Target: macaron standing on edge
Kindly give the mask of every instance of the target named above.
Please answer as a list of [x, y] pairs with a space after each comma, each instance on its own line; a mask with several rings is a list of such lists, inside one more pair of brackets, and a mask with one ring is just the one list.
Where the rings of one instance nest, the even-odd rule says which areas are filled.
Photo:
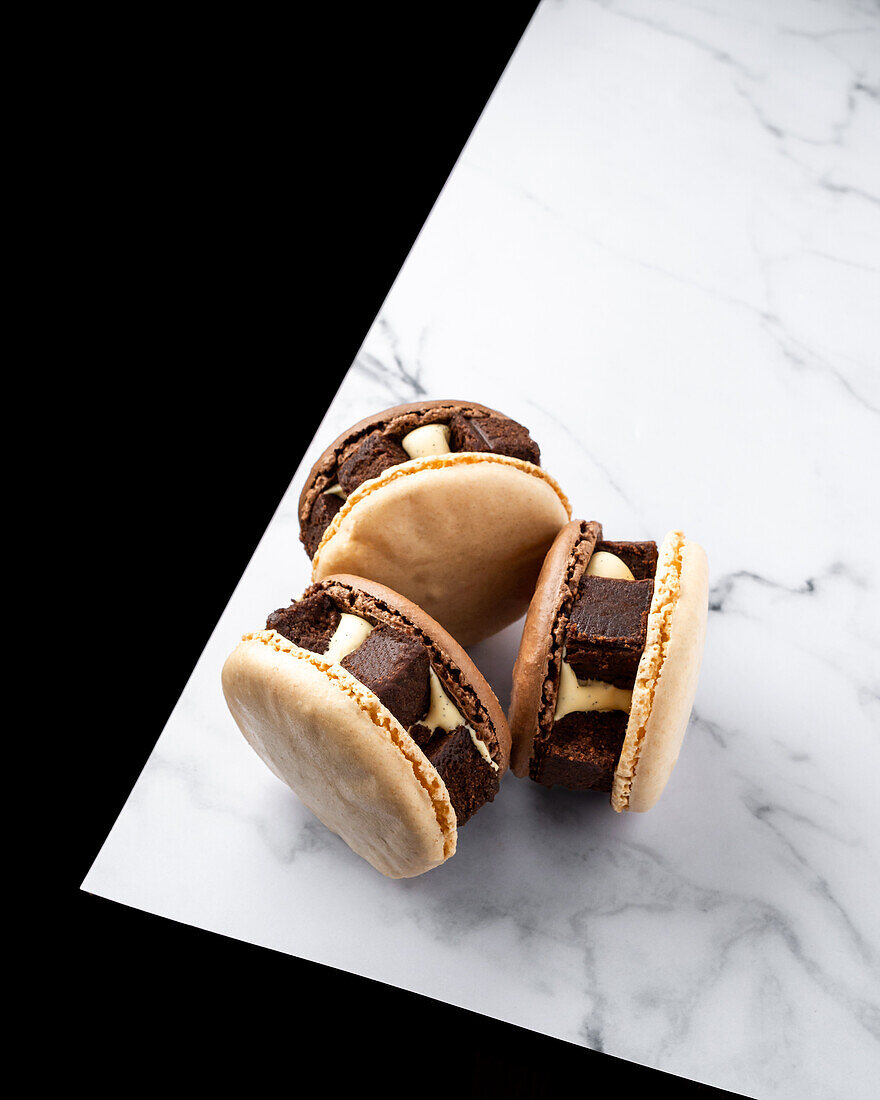
[[574, 520], [561, 529], [546, 557], [528, 613], [514, 670], [509, 720], [513, 742], [512, 768], [519, 777], [529, 777], [545, 785], [609, 792], [614, 810], [646, 811], [656, 803], [677, 761], [695, 695], [704, 642], [708, 603], [708, 566], [704, 549], [678, 531], [669, 532], [658, 549], [655, 543], [604, 542], [600, 523]]
[[341, 573], [370, 577], [403, 594], [434, 618], [465, 647], [480, 641], [515, 621], [526, 611], [545, 555], [558, 531], [571, 518], [570, 504], [555, 480], [540, 467], [540, 449], [523, 425], [487, 407], [458, 400], [432, 400], [394, 407], [360, 421], [334, 441], [316, 461], [303, 487], [299, 505], [301, 540], [312, 561], [313, 582]]
[[433, 869], [455, 853], [459, 826], [496, 794], [510, 756], [510, 731], [496, 696], [460, 645], [422, 609], [382, 584], [350, 575], [333, 575], [310, 587], [300, 600], [269, 615], [266, 629], [246, 634], [224, 663], [222, 681], [227, 704], [243, 735], [277, 777], [287, 783], [318, 818], [382, 874], [392, 878], [412, 877]]

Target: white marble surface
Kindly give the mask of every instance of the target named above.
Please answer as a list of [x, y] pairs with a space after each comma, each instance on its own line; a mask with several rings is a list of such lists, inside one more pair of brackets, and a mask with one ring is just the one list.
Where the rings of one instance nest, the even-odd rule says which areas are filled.
[[[544, 3], [520, 44], [84, 885], [88, 890], [158, 914], [356, 972], [606, 1052], [759, 1097], [875, 1096], [880, 1068], [880, 826], [878, 524], [875, 481], [880, 462], [880, 10], [875, 2], [628, 0], [609, 3]], [[659, 806], [648, 815], [613, 815], [604, 798], [546, 790], [508, 775], [497, 800], [464, 828], [455, 858], [419, 880], [387, 882], [319, 825], [248, 749], [222, 704], [218, 670], [239, 636], [308, 584], [308, 564], [297, 540], [296, 501], [307, 468], [329, 439], [364, 414], [418, 396], [474, 398], [526, 422], [581, 517], [602, 519], [608, 538], [651, 539], [678, 525], [707, 546], [713, 578], [708, 646], [693, 720], [677, 770]], [[516, 628], [473, 650], [506, 705]]]

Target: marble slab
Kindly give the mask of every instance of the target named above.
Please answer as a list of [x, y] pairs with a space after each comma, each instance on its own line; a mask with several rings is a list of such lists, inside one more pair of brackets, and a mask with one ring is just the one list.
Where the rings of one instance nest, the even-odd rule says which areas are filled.
[[[880, 7], [869, 0], [751, 0], [566, 2], [540, 5], [213, 634], [157, 745], [85, 881], [84, 889], [144, 910], [350, 971], [627, 1059], [761, 1098], [876, 1097], [880, 1060], [880, 622], [877, 489], [880, 443]], [[371, 411], [418, 397], [466, 397], [500, 408], [528, 425], [579, 516], [601, 520], [610, 539], [652, 539], [679, 525], [709, 550], [712, 607], [702, 681], [681, 759], [660, 805], [648, 815], [614, 815], [603, 798], [542, 789], [508, 775], [497, 800], [466, 825], [453, 860], [415, 881], [385, 881], [314, 820], [247, 747], [223, 705], [218, 670], [240, 635], [308, 584], [308, 562], [299, 544], [295, 505], [306, 470], [331, 437]], [[506, 705], [518, 626], [472, 650]]]

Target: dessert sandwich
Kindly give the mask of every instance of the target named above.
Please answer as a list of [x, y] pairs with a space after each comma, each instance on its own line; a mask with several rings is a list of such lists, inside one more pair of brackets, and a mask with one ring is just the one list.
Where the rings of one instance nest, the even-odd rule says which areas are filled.
[[695, 695], [704, 641], [708, 602], [707, 560], [703, 548], [675, 530], [661, 542], [604, 542], [600, 523], [573, 520], [560, 530], [546, 558], [528, 612], [514, 670], [509, 719], [513, 743], [511, 765], [514, 773], [546, 785], [609, 792], [614, 810], [646, 811], [656, 803], [677, 761]]
[[381, 873], [393, 878], [414, 877], [439, 865], [455, 853], [459, 828], [496, 794], [510, 758], [510, 731], [496, 696], [460, 645], [425, 611], [381, 583], [349, 575], [334, 575], [312, 585], [297, 602], [269, 614], [265, 630], [246, 634], [223, 665], [222, 686], [229, 708], [243, 735], [277, 777], [287, 783], [318, 818]]
[[300, 538], [311, 559], [313, 582], [340, 573], [371, 577], [409, 598], [467, 647], [517, 620], [526, 610], [545, 555], [558, 531], [570, 519], [570, 504], [555, 480], [541, 468], [540, 449], [525, 427], [499, 412], [471, 402], [430, 400], [397, 406], [360, 421], [334, 441], [317, 460], [305, 483], [299, 502]]

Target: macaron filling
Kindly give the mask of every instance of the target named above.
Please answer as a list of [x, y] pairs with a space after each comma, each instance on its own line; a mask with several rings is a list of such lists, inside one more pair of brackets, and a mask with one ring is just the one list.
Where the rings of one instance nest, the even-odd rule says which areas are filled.
[[552, 635], [562, 643], [558, 674], [545, 684], [544, 703], [529, 765], [529, 776], [546, 786], [562, 785], [572, 789], [610, 791], [626, 733], [637, 670], [645, 645], [657, 563], [657, 547], [655, 543], [598, 542], [578, 584], [567, 615], [562, 608]]
[[409, 407], [398, 415], [390, 415], [386, 422], [374, 422], [345, 440], [321, 463], [304, 490], [300, 513], [301, 541], [312, 558], [326, 529], [347, 498], [364, 482], [378, 477], [388, 469], [412, 459], [457, 452], [495, 453], [540, 465], [540, 450], [526, 427], [511, 419], [476, 406], [453, 402], [445, 403], [431, 402], [423, 409]]
[[393, 608], [338, 581], [326, 581], [310, 587], [299, 601], [269, 614], [266, 626], [300, 647], [331, 658], [374, 693], [418, 745], [443, 780], [460, 827], [486, 802], [493, 800], [499, 788], [499, 745], [492, 723], [475, 693], [427, 636]]

